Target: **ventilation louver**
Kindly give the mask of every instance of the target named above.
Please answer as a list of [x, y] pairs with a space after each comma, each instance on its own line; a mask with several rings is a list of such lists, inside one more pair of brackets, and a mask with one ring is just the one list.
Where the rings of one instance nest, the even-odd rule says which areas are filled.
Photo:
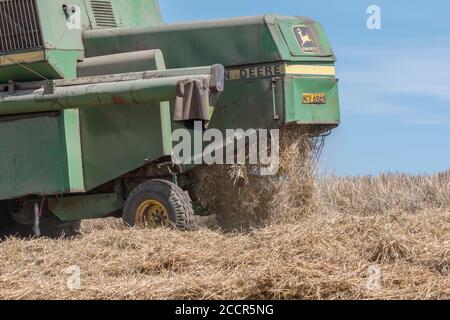
[[19, 51], [39, 48], [43, 48], [41, 33], [35, 0], [0, 0], [0, 52]]
[[117, 27], [117, 23], [116, 19], [112, 5], [110, 1], [100, 0], [91, 0], [91, 5], [95, 20], [96, 26], [104, 28], [112, 28]]

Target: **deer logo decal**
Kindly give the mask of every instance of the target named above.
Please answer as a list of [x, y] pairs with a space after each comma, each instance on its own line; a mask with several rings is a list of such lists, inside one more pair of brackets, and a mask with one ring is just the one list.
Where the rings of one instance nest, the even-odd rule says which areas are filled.
[[307, 26], [295, 26], [293, 29], [298, 42], [300, 46], [303, 53], [318, 53], [320, 50], [317, 42], [311, 27]]

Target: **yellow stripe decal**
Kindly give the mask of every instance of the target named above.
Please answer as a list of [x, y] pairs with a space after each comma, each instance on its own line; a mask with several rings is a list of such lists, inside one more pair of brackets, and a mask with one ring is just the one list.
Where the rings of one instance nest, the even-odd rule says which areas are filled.
[[325, 66], [303, 65], [286, 65], [285, 68], [285, 73], [288, 74], [297, 74], [318, 75], [334, 75], [336, 74], [335, 67], [333, 66]]
[[44, 51], [36, 51], [32, 52], [20, 53], [15, 54], [5, 55], [0, 55], [0, 65], [9, 65], [17, 63], [27, 63], [32, 62], [41, 61], [45, 60], [45, 56]]

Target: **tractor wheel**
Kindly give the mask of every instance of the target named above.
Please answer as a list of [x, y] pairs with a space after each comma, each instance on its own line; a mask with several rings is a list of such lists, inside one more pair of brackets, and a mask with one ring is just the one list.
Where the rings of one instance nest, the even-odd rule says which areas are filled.
[[[0, 202], [0, 237], [16, 236], [21, 237], [31, 237], [35, 236], [32, 221], [34, 216], [33, 207], [28, 204], [21, 206], [17, 204], [12, 204], [7, 201]], [[61, 237], [68, 238], [74, 237], [80, 234], [81, 221], [63, 222], [57, 218], [54, 214], [46, 210], [44, 210], [39, 226], [42, 237], [59, 238]]]
[[30, 236], [32, 231], [31, 229], [26, 228], [26, 226], [20, 224], [15, 221], [9, 211], [9, 209], [6, 201], [0, 201], [0, 239], [13, 236], [17, 236], [21, 237]]
[[174, 227], [180, 230], [190, 230], [193, 226], [193, 217], [194, 213], [191, 201], [188, 195], [178, 186], [166, 180], [150, 180], [140, 185], [133, 190], [126, 201], [123, 213], [123, 220], [125, 224], [132, 227], [136, 226], [153, 228], [162, 227]]

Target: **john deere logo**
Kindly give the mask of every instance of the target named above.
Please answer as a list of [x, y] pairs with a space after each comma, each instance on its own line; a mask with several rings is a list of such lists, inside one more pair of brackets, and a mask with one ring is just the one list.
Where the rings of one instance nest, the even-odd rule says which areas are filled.
[[304, 26], [294, 26], [293, 30], [301, 49], [303, 53], [319, 53], [320, 49], [318, 43], [314, 34], [311, 28], [312, 27]]

